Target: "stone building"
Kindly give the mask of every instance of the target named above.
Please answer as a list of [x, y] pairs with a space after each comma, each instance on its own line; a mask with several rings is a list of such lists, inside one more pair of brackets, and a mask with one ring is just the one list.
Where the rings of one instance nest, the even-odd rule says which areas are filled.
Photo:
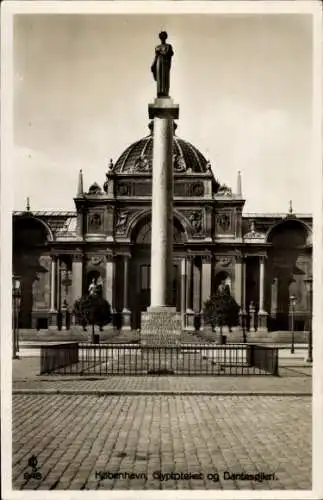
[[[103, 186], [94, 183], [86, 192], [83, 187], [82, 171], [79, 175], [74, 212], [33, 212], [29, 210], [13, 213], [13, 273], [21, 278], [20, 328], [57, 328], [58, 314], [67, 306], [71, 309], [75, 300], [88, 291], [92, 279], [102, 279], [104, 294], [115, 312], [115, 323], [125, 329], [140, 327], [140, 313], [149, 305], [150, 283], [154, 278], [154, 270], [150, 268], [152, 167], [152, 124], [149, 135], [129, 146], [114, 163], [110, 161]], [[237, 185], [235, 190], [221, 184], [215, 177], [208, 162], [201, 152], [188, 142], [178, 137], [174, 128], [173, 158], [174, 180], [174, 216], [173, 303], [183, 316], [183, 326], [188, 329], [199, 328], [202, 305], [225, 279], [243, 312], [248, 312], [251, 304], [255, 306], [259, 327], [274, 330], [287, 330], [291, 295], [295, 297], [296, 329], [303, 330], [308, 310], [308, 299], [304, 281], [312, 271], [312, 220], [311, 216], [294, 214], [291, 206], [287, 214], [245, 214], [240, 172], [237, 176]]]

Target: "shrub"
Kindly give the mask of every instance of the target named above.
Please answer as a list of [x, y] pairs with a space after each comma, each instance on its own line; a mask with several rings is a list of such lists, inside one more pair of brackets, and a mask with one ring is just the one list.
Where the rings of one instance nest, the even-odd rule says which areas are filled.
[[212, 329], [219, 325], [221, 333], [223, 325], [227, 325], [231, 331], [231, 327], [238, 324], [239, 306], [230, 293], [230, 290], [228, 286], [220, 285], [216, 293], [205, 302], [203, 311], [204, 315], [204, 323], [212, 326]]
[[94, 326], [98, 325], [101, 331], [103, 326], [110, 323], [112, 318], [111, 311], [111, 307], [109, 303], [98, 294], [93, 294], [84, 296], [77, 300], [74, 305], [74, 311], [76, 322], [82, 325], [85, 331], [87, 325], [92, 325], [92, 342], [94, 339]]

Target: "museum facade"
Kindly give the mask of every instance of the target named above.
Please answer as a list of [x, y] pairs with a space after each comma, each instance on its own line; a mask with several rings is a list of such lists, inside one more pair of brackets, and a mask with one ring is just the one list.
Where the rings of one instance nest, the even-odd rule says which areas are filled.
[[[93, 279], [102, 281], [104, 296], [112, 306], [115, 324], [125, 329], [140, 328], [141, 313], [150, 305], [150, 284], [155, 272], [150, 266], [151, 231], [153, 127], [151, 123], [149, 134], [128, 147], [114, 163], [110, 161], [103, 186], [95, 183], [85, 190], [81, 171], [79, 175], [74, 212], [54, 211], [34, 212], [27, 206], [26, 210], [13, 213], [13, 273], [21, 279], [20, 328], [57, 328], [61, 312], [67, 309], [72, 310], [75, 300], [86, 294]], [[197, 148], [177, 136], [175, 125], [173, 141], [174, 205], [173, 217], [173, 304], [182, 315], [184, 327], [189, 330], [203, 327], [203, 304], [224, 280], [228, 284], [243, 313], [256, 312], [258, 329], [288, 330], [290, 308], [293, 301], [296, 329], [304, 329], [309, 310], [309, 303], [305, 284], [312, 271], [312, 216], [294, 214], [291, 206], [287, 214], [244, 214], [241, 174], [237, 173], [237, 185], [234, 191], [215, 178], [210, 164]]]

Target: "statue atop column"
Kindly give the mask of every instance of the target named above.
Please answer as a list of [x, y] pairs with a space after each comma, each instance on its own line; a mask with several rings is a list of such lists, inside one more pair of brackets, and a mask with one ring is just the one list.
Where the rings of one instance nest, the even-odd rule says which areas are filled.
[[161, 42], [155, 49], [155, 58], [151, 67], [154, 79], [157, 83], [157, 97], [169, 97], [170, 77], [171, 59], [174, 53], [171, 45], [165, 42], [168, 36], [166, 32], [162, 31], [159, 35]]

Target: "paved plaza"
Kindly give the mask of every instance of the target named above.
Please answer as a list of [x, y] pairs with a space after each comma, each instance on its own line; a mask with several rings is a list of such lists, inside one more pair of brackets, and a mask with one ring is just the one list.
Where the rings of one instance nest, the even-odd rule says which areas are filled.
[[141, 489], [311, 489], [311, 401], [311, 368], [298, 358], [286, 359], [280, 369], [281, 376], [209, 377], [150, 376], [142, 377], [83, 377], [39, 376], [39, 358], [31, 357], [13, 361], [13, 488], [42, 490]]
[[[13, 399], [13, 488], [22, 489], [208, 489], [311, 489], [311, 397], [210, 396], [170, 395], [112, 395], [108, 396], [86, 395], [50, 395], [14, 394]], [[41, 476], [27, 480], [25, 474], [32, 472], [27, 460], [33, 455], [37, 457], [37, 469]], [[232, 478], [232, 474], [258, 474], [258, 480], [241, 480]], [[176, 481], [172, 474], [189, 474]], [[267, 475], [261, 483], [261, 473]]]

